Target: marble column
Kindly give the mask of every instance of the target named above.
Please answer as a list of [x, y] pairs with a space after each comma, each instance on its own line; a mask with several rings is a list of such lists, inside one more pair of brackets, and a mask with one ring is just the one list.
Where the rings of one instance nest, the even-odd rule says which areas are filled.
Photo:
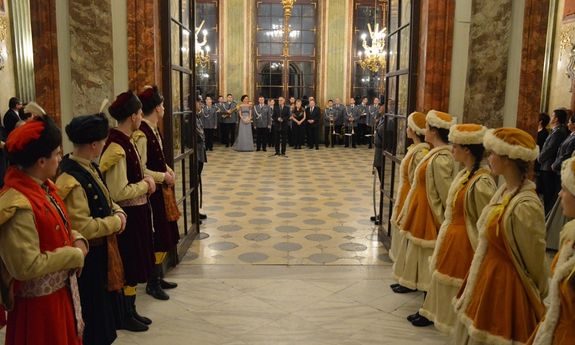
[[55, 0], [47, 0], [43, 1], [30, 1], [31, 12], [32, 36], [34, 51], [34, 73], [36, 96], [35, 101], [42, 106], [47, 113], [52, 116], [55, 122], [61, 125], [60, 88], [60, 83], [58, 63], [58, 46], [57, 37]]
[[341, 98], [343, 102], [346, 102], [350, 92], [349, 78], [345, 77], [351, 74], [350, 51], [349, 45], [352, 40], [351, 34], [351, 30], [348, 30], [353, 17], [348, 14], [353, 7], [346, 4], [346, 1], [326, 0], [325, 5], [326, 16], [322, 34], [325, 37], [322, 40], [323, 55], [319, 58], [324, 60], [317, 66], [322, 68], [323, 82], [323, 100]]
[[245, 20], [250, 14], [246, 13], [245, 8], [244, 0], [227, 0], [222, 3], [223, 9], [223, 16], [220, 22], [223, 26], [222, 31], [224, 38], [231, 38], [222, 40], [223, 46], [223, 52], [219, 55], [223, 57], [221, 65], [222, 83], [220, 93], [224, 95], [231, 92], [239, 101], [239, 96], [246, 92], [244, 80], [248, 77], [245, 70], [248, 61], [246, 59], [245, 50], [252, 46], [248, 40], [248, 35], [247, 30], [252, 28], [246, 28]]
[[470, 33], [467, 82], [465, 96], [463, 122], [481, 123], [489, 127], [500, 127], [503, 123], [503, 111], [505, 104], [506, 85], [511, 28], [511, 18], [512, 0], [474, 0], [472, 6]]
[[128, 58], [129, 82], [131, 90], [140, 90], [143, 86], [156, 84], [161, 86], [161, 53], [159, 19], [158, 0], [127, 0], [128, 40]]
[[416, 110], [426, 112], [432, 109], [443, 111], [448, 111], [452, 56], [453, 32], [455, 9], [455, 4], [453, 0], [422, 0], [420, 7], [421, 18], [420, 16], [419, 57], [417, 84]]
[[111, 5], [110, 0], [75, 0], [69, 2], [70, 54], [72, 89], [72, 111], [73, 115], [97, 113], [101, 102], [104, 98], [113, 99], [113, 58]]

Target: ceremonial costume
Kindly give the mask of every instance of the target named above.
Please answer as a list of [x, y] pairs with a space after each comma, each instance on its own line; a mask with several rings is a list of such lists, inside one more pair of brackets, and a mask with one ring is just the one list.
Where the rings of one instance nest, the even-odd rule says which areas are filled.
[[357, 144], [362, 145], [366, 142], [367, 138], [366, 135], [370, 134], [367, 130], [368, 112], [368, 108], [367, 103], [362, 103], [356, 107], [357, 115], [358, 113], [357, 128]]
[[[547, 293], [548, 276], [545, 255], [545, 232], [543, 207], [535, 191], [535, 185], [530, 181], [524, 181], [521, 186], [511, 191], [507, 191], [507, 185], [503, 184], [493, 197], [478, 219], [479, 240], [468, 275], [463, 284], [463, 288], [455, 304], [457, 320], [454, 332], [454, 344], [518, 344], [526, 342], [543, 316], [545, 309], [542, 301]], [[529, 162], [536, 158], [538, 150], [533, 138], [527, 133], [515, 128], [502, 128], [488, 131], [484, 140], [484, 147], [498, 155]]]
[[[407, 152], [401, 162], [399, 172], [399, 185], [395, 203], [390, 220], [391, 224], [391, 244], [389, 254], [390, 258], [395, 262], [397, 260], [402, 260], [401, 266], [404, 264], [407, 241], [405, 237], [405, 231], [400, 231], [398, 221], [399, 216], [405, 204], [406, 199], [413, 182], [416, 167], [423, 158], [429, 151], [429, 144], [422, 142], [423, 143], [414, 144], [407, 148]], [[414, 112], [408, 116], [408, 127], [418, 135], [424, 135], [426, 124], [424, 113]], [[376, 152], [378, 152], [381, 145], [381, 140], [376, 140]], [[401, 251], [402, 257], [397, 256]]]
[[228, 147], [234, 144], [236, 140], [236, 128], [238, 121], [238, 104], [234, 101], [229, 101], [221, 105], [222, 113], [222, 119], [221, 123], [222, 127], [222, 143]]
[[358, 132], [357, 127], [358, 129], [359, 112], [358, 114], [357, 107], [353, 104], [345, 107], [344, 121], [345, 133], [345, 147], [349, 147], [350, 141], [354, 149], [356, 146]]
[[0, 302], [8, 311], [5, 345], [82, 345], [83, 324], [76, 272], [84, 265], [84, 255], [82, 249], [74, 247], [74, 242], [84, 237], [72, 230], [64, 203], [57, 194], [55, 185], [48, 179], [42, 181], [26, 173], [24, 169], [34, 166], [39, 158], [49, 155], [53, 161], [54, 152], [61, 144], [61, 134], [51, 119], [47, 117], [35, 120], [13, 130], [5, 146], [13, 164], [8, 170], [5, 177], [5, 185], [0, 194]]
[[337, 137], [335, 129], [335, 123], [337, 114], [339, 113], [334, 107], [330, 106], [325, 109], [323, 118], [324, 134], [325, 148], [330, 147], [328, 146], [334, 147], [335, 143], [336, 143]]
[[[430, 262], [430, 268], [432, 272], [431, 282], [423, 305], [418, 313], [434, 323], [435, 327], [445, 333], [450, 333], [455, 323], [456, 315], [450, 302], [457, 294], [469, 269], [477, 243], [477, 229], [476, 224], [479, 217], [496, 190], [496, 185], [488, 169], [480, 168], [475, 171], [464, 169], [458, 173], [449, 190], [445, 214], [445, 219], [441, 226], [434, 253]], [[464, 145], [482, 144], [485, 127], [478, 125], [454, 125], [450, 131], [450, 143]]]
[[[444, 214], [447, 198], [447, 192], [456, 173], [450, 146], [445, 145], [431, 149], [418, 165], [414, 173], [414, 181], [406, 199], [399, 222], [399, 228], [404, 231], [408, 242], [405, 255], [405, 262], [403, 266], [396, 262], [393, 267], [394, 277], [398, 280], [399, 284], [410, 289], [427, 290], [431, 277], [431, 273], [429, 269], [429, 258], [432, 256], [439, 229], [444, 219]], [[448, 114], [431, 110], [425, 118], [430, 127], [449, 129], [452, 124], [452, 117]], [[397, 256], [403, 256], [399, 252]]]

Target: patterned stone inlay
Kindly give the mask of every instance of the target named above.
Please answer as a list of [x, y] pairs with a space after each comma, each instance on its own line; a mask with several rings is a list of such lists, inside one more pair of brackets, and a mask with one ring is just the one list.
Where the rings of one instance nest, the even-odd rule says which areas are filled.
[[211, 196], [211, 199], [214, 200], [228, 200], [229, 198], [228, 196], [220, 195], [214, 195], [216, 196]]
[[317, 219], [313, 218], [314, 219], [308, 219], [304, 220], [304, 223], [310, 225], [321, 225], [326, 223], [325, 221], [321, 219]]
[[245, 239], [252, 241], [256, 241], [256, 242], [268, 240], [271, 236], [267, 234], [261, 233], [249, 233], [244, 236]]
[[321, 211], [321, 209], [317, 207], [305, 207], [301, 209], [302, 211], [306, 212], [315, 213]]
[[249, 253], [245, 253], [238, 256], [238, 259], [244, 262], [251, 263], [255, 263], [259, 262], [264, 261], [268, 258], [268, 255], [258, 252], [247, 252]]
[[[301, 197], [300, 200], [305, 201], [312, 202], [310, 201], [315, 201], [319, 200], [315, 197], [311, 197], [307, 196], [305, 197]], [[305, 189], [305, 191], [308, 191], [308, 189]]]
[[250, 224], [257, 225], [269, 224], [273, 222], [269, 219], [263, 218], [253, 218], [255, 219], [250, 219], [249, 222]]
[[256, 197], [256, 200], [261, 201], [273, 201], [274, 199], [273, 197], [269, 196], [259, 196], [261, 197]]
[[327, 215], [330, 217], [336, 219], [341, 219], [348, 218], [349, 216], [348, 214], [337, 212], [333, 212]]
[[239, 246], [235, 243], [231, 242], [216, 242], [208, 245], [209, 248], [214, 250], [223, 251], [230, 250], [238, 247]]
[[226, 225], [222, 225], [217, 228], [219, 230], [225, 232], [236, 232], [241, 230], [242, 228], [242, 226], [233, 224], [230, 224]]
[[252, 192], [242, 191], [241, 192], [237, 192], [236, 195], [241, 196], [250, 196], [254, 194]]
[[348, 226], [336, 226], [335, 228], [334, 226], [334, 231], [335, 231], [339, 233], [352, 233], [357, 231], [358, 230], [354, 227]]
[[295, 206], [296, 204], [295, 202], [287, 201], [282, 201], [277, 203], [279, 204], [277, 205], [287, 207]]
[[275, 243], [274, 247], [276, 250], [288, 252], [293, 251], [297, 251], [301, 249], [302, 249], [302, 245], [298, 244], [299, 243], [285, 242], [281, 242], [276, 244]]
[[209, 234], [208, 234], [204, 232], [201, 232], [196, 235], [196, 240], [203, 240], [209, 238]]
[[368, 212], [373, 211], [367, 208], [361, 207], [353, 207], [355, 208], [351, 208], [350, 211], [358, 213]]
[[225, 214], [228, 217], [242, 217], [246, 216], [246, 213], [237, 211], [232, 211], [234, 212], [229, 212]]
[[259, 207], [254, 207], [253, 210], [257, 212], [268, 212], [273, 210], [273, 208], [271, 207], [261, 206], [257, 206]]
[[224, 207], [219, 205], [208, 205], [210, 206], [205, 206], [204, 209], [208, 211], [220, 211], [224, 209]]
[[277, 214], [278, 217], [283, 218], [289, 219], [290, 218], [294, 218], [298, 216], [298, 214], [293, 212], [282, 212]]
[[344, 205], [340, 202], [328, 201], [329, 202], [325, 202], [324, 205], [330, 207], [340, 207]]
[[327, 241], [331, 239], [332, 239], [332, 237], [328, 235], [322, 234], [309, 234], [311, 235], [306, 235], [305, 237], [307, 240], [320, 242], [323, 241]]
[[299, 227], [287, 225], [283, 225], [275, 228], [276, 231], [284, 233], [293, 233], [297, 232], [301, 230]]
[[339, 257], [335, 255], [327, 253], [317, 253], [319, 254], [314, 254], [308, 257], [309, 260], [313, 262], [326, 264], [324, 263], [330, 263], [335, 261], [339, 259]]
[[339, 245], [339, 248], [346, 251], [363, 251], [367, 250], [367, 246], [364, 245], [359, 243], [353, 243], [349, 242], [351, 243], [346, 243]]

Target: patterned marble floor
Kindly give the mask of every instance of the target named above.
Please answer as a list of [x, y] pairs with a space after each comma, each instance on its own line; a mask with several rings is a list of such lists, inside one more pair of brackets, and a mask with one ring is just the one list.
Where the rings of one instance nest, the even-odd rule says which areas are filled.
[[201, 229], [202, 234], [192, 246], [184, 262], [194, 264], [270, 264], [293, 265], [377, 265], [388, 261], [385, 248], [377, 241], [377, 228], [368, 220], [373, 214], [373, 178], [372, 169], [373, 151], [365, 148], [351, 149], [340, 148], [313, 150], [287, 150], [288, 157], [273, 156], [273, 152], [238, 152], [219, 146], [209, 154], [204, 170], [204, 209], [209, 217]]

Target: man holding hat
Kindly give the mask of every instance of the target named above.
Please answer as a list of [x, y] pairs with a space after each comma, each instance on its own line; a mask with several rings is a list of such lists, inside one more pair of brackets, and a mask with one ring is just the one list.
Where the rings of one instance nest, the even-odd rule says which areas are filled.
[[157, 187], [155, 192], [150, 195], [150, 203], [152, 208], [154, 235], [155, 268], [147, 284], [146, 292], [153, 297], [160, 300], [169, 300], [169, 295], [163, 290], [176, 288], [177, 284], [168, 282], [162, 279], [162, 264], [166, 257], [168, 252], [175, 250], [179, 237], [177, 221], [168, 221], [165, 206], [166, 202], [162, 188], [172, 189], [176, 178], [175, 173], [166, 163], [163, 151], [162, 137], [158, 129], [158, 123], [164, 116], [163, 96], [159, 92], [157, 86], [148, 86], [139, 95], [144, 115], [138, 130], [133, 133], [132, 137], [141, 156], [141, 161], [146, 175], [153, 177]]
[[151, 320], [138, 314], [135, 307], [136, 291], [136, 284], [147, 282], [153, 272], [154, 264], [152, 223], [148, 195], [155, 191], [156, 185], [152, 177], [144, 175], [144, 170], [141, 164], [139, 154], [131, 139], [132, 134], [138, 129], [142, 120], [142, 104], [136, 95], [132, 91], [121, 93], [108, 109], [112, 117], [118, 121], [118, 126], [110, 130], [100, 161], [100, 167], [112, 198], [127, 213], [127, 222], [125, 230], [118, 237], [118, 243], [125, 274], [125, 283], [123, 290], [127, 304], [127, 314], [146, 326], [151, 324]]
[[5, 186], [0, 194], [0, 289], [0, 302], [8, 311], [5, 345], [82, 345], [83, 324], [78, 288], [77, 275], [83, 266], [88, 244], [82, 236], [71, 229], [69, 217], [64, 204], [56, 192], [56, 187], [51, 180], [56, 174], [61, 157], [61, 132], [48, 116], [31, 121], [13, 130], [5, 144], [11, 165], [5, 177]]
[[[126, 216], [121, 207], [112, 201], [110, 194], [101, 177], [101, 173], [95, 161], [99, 158], [108, 136], [108, 120], [104, 113], [75, 117], [65, 128], [68, 137], [74, 145], [73, 153], [65, 156], [60, 164], [61, 173], [56, 182], [58, 193], [64, 201], [69, 212], [72, 225], [89, 241], [91, 250], [87, 256], [82, 274], [79, 278], [79, 287], [82, 304], [82, 312], [86, 325], [83, 340], [84, 345], [94, 344], [100, 345], [111, 344], [117, 337], [114, 310], [114, 301], [118, 300], [124, 281], [123, 269], [118, 250], [116, 234], [124, 230], [126, 223]], [[137, 330], [138, 323], [131, 324], [121, 315], [116, 315], [119, 326], [129, 330]]]

